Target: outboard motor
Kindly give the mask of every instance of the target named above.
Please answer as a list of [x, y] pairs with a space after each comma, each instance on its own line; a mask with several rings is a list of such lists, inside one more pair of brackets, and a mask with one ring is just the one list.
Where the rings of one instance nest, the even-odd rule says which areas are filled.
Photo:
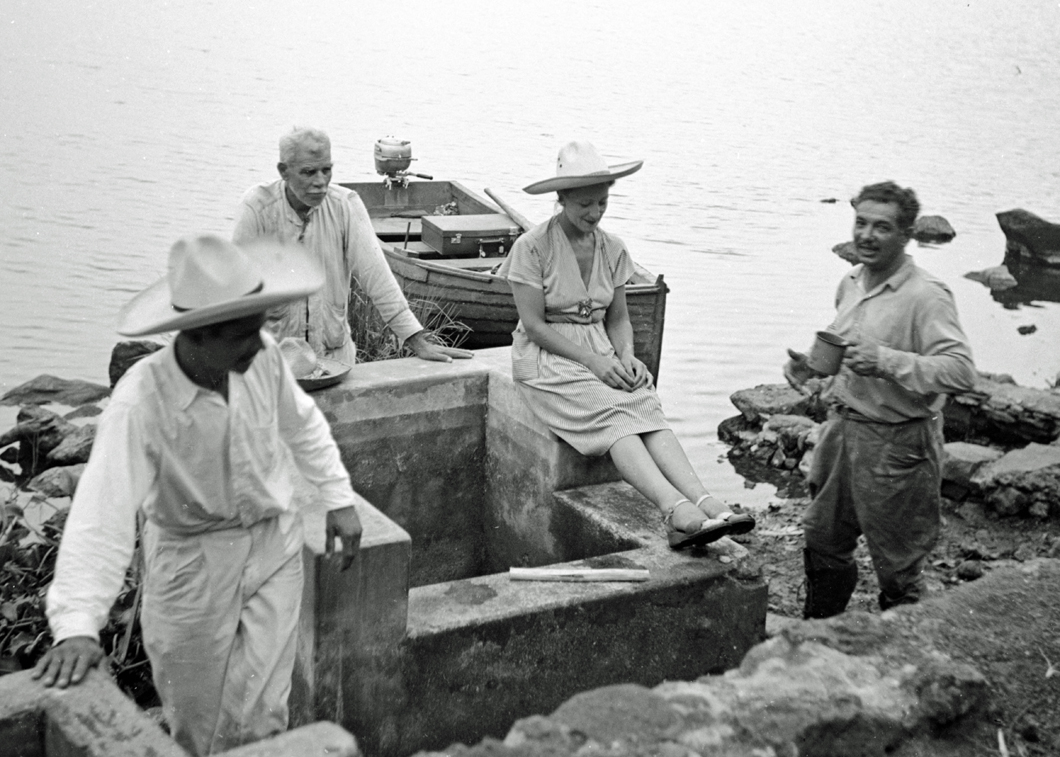
[[410, 141], [387, 136], [376, 141], [374, 149], [374, 162], [377, 173], [384, 176], [384, 186], [389, 190], [396, 181], [403, 188], [408, 186], [409, 177], [416, 177], [432, 181], [433, 176], [407, 171], [413, 160]]

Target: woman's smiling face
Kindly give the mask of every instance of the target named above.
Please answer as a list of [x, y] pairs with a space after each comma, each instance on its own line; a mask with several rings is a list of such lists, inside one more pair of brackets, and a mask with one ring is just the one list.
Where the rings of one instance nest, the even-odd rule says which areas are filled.
[[589, 186], [565, 190], [559, 194], [559, 201], [563, 209], [561, 216], [568, 230], [583, 234], [588, 234], [595, 230], [607, 209], [609, 194], [610, 184], [597, 184]]

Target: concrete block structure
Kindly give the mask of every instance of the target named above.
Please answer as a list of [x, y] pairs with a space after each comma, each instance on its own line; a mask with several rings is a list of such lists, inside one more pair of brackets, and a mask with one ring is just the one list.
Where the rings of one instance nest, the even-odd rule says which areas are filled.
[[[187, 757], [187, 753], [129, 699], [122, 693], [108, 676], [98, 670], [91, 670], [81, 684], [63, 689], [45, 688], [26, 671], [0, 677], [0, 757]], [[222, 757], [355, 757], [359, 754], [356, 741], [352, 735], [333, 723], [322, 722], [299, 728], [273, 738], [225, 752]]]
[[[473, 360], [441, 364], [409, 359], [356, 366], [342, 383], [314, 395], [329, 421], [356, 490], [364, 497], [365, 534], [361, 555], [350, 576], [336, 572], [327, 557], [312, 557], [316, 596], [307, 596], [297, 708], [301, 721], [329, 718], [351, 730], [369, 757], [395, 757], [504, 734], [516, 718], [549, 711], [580, 690], [623, 681], [653, 686], [666, 679], [691, 678], [732, 668], [763, 635], [768, 592], [758, 573], [744, 568], [746, 551], [728, 539], [694, 553], [669, 550], [656, 508], [621, 481], [609, 457], [586, 459], [556, 437], [525, 406], [511, 378], [508, 348], [477, 351]], [[533, 583], [509, 581], [510, 566], [568, 565], [648, 568], [651, 578], [645, 583]]]

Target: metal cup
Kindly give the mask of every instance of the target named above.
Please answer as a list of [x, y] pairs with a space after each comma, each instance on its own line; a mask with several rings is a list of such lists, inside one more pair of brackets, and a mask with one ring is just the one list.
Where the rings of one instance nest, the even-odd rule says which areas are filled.
[[847, 343], [838, 335], [829, 331], [817, 331], [815, 340], [808, 357], [808, 366], [817, 372], [826, 375], [835, 375], [839, 372]]

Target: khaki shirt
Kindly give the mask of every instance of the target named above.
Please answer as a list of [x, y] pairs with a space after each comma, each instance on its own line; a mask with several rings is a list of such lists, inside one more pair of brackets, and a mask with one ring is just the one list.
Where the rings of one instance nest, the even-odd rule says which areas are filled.
[[946, 392], [972, 390], [976, 376], [970, 347], [959, 323], [952, 293], [943, 282], [915, 265], [906, 254], [903, 264], [889, 279], [866, 293], [863, 283], [863, 265], [855, 266], [840, 282], [836, 298], [837, 315], [830, 328], [844, 338], [878, 346], [880, 377], [863, 377], [844, 366], [824, 395], [826, 399], [844, 405], [873, 421], [892, 423], [935, 416], [944, 404]]

